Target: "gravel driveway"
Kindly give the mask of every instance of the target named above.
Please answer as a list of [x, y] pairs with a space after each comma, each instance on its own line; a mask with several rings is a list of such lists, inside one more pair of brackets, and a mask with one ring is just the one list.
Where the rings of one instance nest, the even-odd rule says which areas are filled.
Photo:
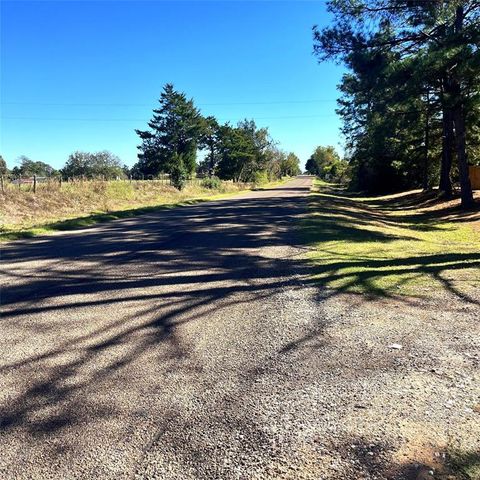
[[305, 213], [311, 178], [301, 176], [279, 188], [242, 194], [228, 199], [116, 221], [89, 229], [12, 243], [2, 249], [2, 321], [0, 377], [0, 479], [299, 479], [416, 478], [425, 475], [442, 477], [442, 460], [451, 447], [474, 456], [480, 445], [479, 384], [479, 304], [476, 299], [376, 300], [324, 290], [308, 281], [309, 270], [295, 223]]

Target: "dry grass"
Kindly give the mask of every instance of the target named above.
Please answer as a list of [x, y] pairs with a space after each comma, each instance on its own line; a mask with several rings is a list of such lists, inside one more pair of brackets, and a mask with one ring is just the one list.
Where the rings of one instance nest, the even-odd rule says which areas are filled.
[[236, 185], [230, 182], [222, 182], [222, 188], [214, 190], [203, 188], [199, 181], [189, 185], [181, 192], [159, 181], [85, 181], [87, 182], [63, 183], [61, 186], [57, 183], [38, 185], [35, 195], [28, 186], [20, 189], [10, 185], [0, 197], [1, 203], [2, 224], [0, 238], [7, 240], [90, 225], [99, 221], [139, 214], [147, 210], [189, 202], [215, 198], [221, 195], [233, 193], [249, 187], [245, 184]]

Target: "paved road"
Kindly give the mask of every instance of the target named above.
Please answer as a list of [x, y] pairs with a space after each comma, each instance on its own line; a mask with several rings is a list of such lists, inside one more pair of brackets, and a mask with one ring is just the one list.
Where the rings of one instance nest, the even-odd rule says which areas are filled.
[[[101, 225], [91, 229], [13, 243], [2, 250], [3, 283], [0, 346], [0, 480], [140, 479], [177, 480], [199, 479], [380, 480], [431, 478], [431, 468], [439, 480], [453, 477], [441, 474], [440, 458], [452, 448], [474, 462], [480, 445], [477, 405], [480, 394], [478, 315], [479, 298], [462, 298], [445, 289], [439, 298], [378, 298], [319, 288], [307, 279], [313, 271], [304, 264], [304, 251], [294, 224], [304, 213], [311, 179], [301, 177], [281, 187]], [[389, 348], [399, 342], [403, 349]]]
[[304, 214], [311, 178], [299, 177], [281, 187], [239, 195], [233, 198], [108, 223], [90, 229], [16, 242], [2, 249], [3, 268], [0, 402], [1, 406], [1, 438], [0, 477], [5, 479], [170, 478], [273, 478], [291, 463], [282, 444], [282, 436], [276, 430], [290, 420], [282, 414], [282, 398], [273, 392], [263, 373], [273, 366], [285, 370], [283, 382], [288, 387], [291, 365], [281, 366], [281, 356], [294, 347], [312, 310], [301, 291], [301, 246], [297, 245], [295, 221]]

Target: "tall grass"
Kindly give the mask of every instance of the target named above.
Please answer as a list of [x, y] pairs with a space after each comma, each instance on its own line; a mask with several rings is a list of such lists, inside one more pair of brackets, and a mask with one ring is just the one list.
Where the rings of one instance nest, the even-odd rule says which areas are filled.
[[[5, 191], [0, 195], [2, 224], [1, 235], [4, 239], [8, 239], [45, 232], [52, 229], [58, 229], [51, 226], [65, 221], [87, 216], [99, 219], [106, 219], [105, 215], [117, 212], [130, 212], [134, 214], [133, 210], [171, 205], [197, 199], [212, 198], [221, 194], [232, 193], [248, 188], [248, 185], [229, 182], [221, 182], [214, 188], [204, 188], [199, 181], [190, 182], [182, 192], [160, 181], [113, 181], [91, 180], [91, 181], [38, 184], [36, 194], [27, 186], [6, 185]], [[74, 226], [74, 222], [66, 223]]]

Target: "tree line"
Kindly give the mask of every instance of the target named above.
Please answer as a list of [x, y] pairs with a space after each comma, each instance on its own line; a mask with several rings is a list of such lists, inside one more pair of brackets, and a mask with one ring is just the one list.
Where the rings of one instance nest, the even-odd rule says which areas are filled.
[[[141, 141], [139, 147], [138, 162], [132, 167], [133, 175], [151, 175], [156, 176], [162, 173], [170, 174], [175, 184], [180, 188], [188, 177], [192, 176], [196, 171], [225, 180], [231, 180], [239, 182], [252, 182], [264, 179], [270, 180], [300, 173], [299, 158], [293, 153], [287, 153], [277, 148], [276, 144], [271, 137], [267, 128], [258, 128], [253, 120], [242, 120], [235, 126], [229, 123], [222, 124], [213, 116], [202, 116], [199, 109], [195, 106], [193, 99], [188, 99], [184, 93], [177, 91], [171, 83], [165, 85], [159, 99], [159, 107], [153, 110], [153, 117], [148, 123], [148, 130], [135, 130]], [[197, 165], [197, 154], [199, 150], [204, 151], [204, 157]]]
[[91, 179], [95, 178], [110, 179], [124, 178], [128, 177], [130, 170], [127, 165], [122, 165], [121, 160], [115, 155], [108, 151], [102, 151], [94, 153], [76, 151], [69, 156], [63, 168], [56, 169], [47, 163], [40, 161], [35, 161], [23, 155], [17, 159], [18, 165], [9, 170], [4, 159], [0, 155], [0, 175], [7, 176], [14, 178], [31, 177], [35, 175], [38, 177], [70, 179], [71, 178], [86, 178]]
[[353, 189], [375, 192], [384, 192], [415, 187], [427, 189], [437, 185], [445, 197], [452, 196], [452, 181], [460, 183], [462, 207], [473, 206], [473, 198], [467, 165], [480, 163], [480, 2], [473, 0], [334, 0], [328, 2], [328, 9], [334, 16], [333, 24], [325, 28], [314, 27], [314, 51], [320, 61], [333, 60], [345, 64], [348, 69], [340, 84], [341, 97], [338, 102], [338, 112], [342, 118]]
[[[138, 160], [132, 168], [122, 164], [118, 157], [107, 151], [92, 153], [76, 151], [69, 156], [63, 168], [57, 170], [43, 162], [36, 162], [24, 156], [18, 159], [19, 165], [8, 172], [4, 161], [4, 175], [8, 173], [13, 177], [36, 176], [72, 178], [76, 177], [109, 179], [130, 177], [137, 179], [154, 179], [163, 174], [169, 174], [173, 185], [180, 189], [184, 186], [187, 179], [197, 174], [238, 182], [258, 182], [274, 180], [286, 176], [293, 176], [300, 173], [300, 160], [295, 154], [282, 151], [271, 137], [267, 128], [258, 128], [253, 120], [242, 120], [235, 126], [229, 123], [220, 124], [214, 116], [203, 116], [195, 106], [193, 100], [186, 97], [185, 93], [177, 91], [172, 84], [166, 84], [160, 96], [159, 107], [153, 110], [153, 117], [148, 123], [148, 130], [136, 130], [140, 140]], [[203, 158], [197, 162], [198, 152], [203, 152]]]

